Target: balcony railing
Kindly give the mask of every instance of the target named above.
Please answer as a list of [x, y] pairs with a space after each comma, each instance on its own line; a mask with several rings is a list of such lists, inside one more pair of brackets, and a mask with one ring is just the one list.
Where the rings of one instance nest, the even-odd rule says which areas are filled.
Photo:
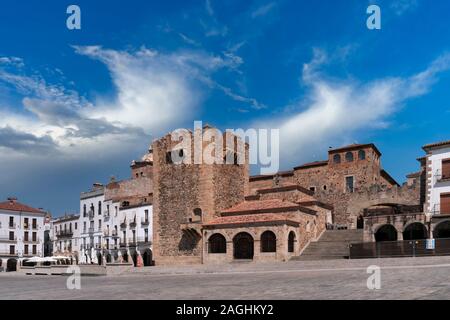
[[35, 230], [39, 229], [38, 228], [38, 226], [36, 225], [32, 225], [32, 229]]
[[130, 228], [136, 228], [137, 223], [136, 222], [136, 218], [133, 218], [135, 219], [131, 221], [130, 224]]
[[149, 225], [150, 222], [148, 218], [142, 218], [141, 223], [143, 225]]
[[32, 238], [27, 238], [29, 239], [24, 239], [24, 242], [29, 243], [38, 243], [40, 242], [40, 238], [37, 238], [33, 240]]
[[127, 246], [127, 244], [128, 243], [124, 242], [121, 241], [120, 243], [120, 247], [123, 248]]
[[121, 221], [120, 227], [123, 229], [127, 227], [127, 223], [125, 219], [122, 223]]
[[106, 213], [104, 216], [104, 222], [108, 222], [110, 220], [110, 216], [109, 213]]
[[5, 237], [0, 237], [0, 242], [13, 242], [17, 241], [17, 237], [15, 235], [11, 240], [11, 238], [7, 236]]
[[73, 235], [73, 231], [69, 230], [63, 230], [58, 232], [57, 232], [56, 236], [58, 237], [56, 238], [71, 238]]
[[151, 239], [150, 241], [149, 237], [138, 237], [138, 243], [141, 244], [151, 244]]
[[90, 227], [88, 230], [89, 233], [94, 233], [94, 229], [95, 231], [94, 227]]

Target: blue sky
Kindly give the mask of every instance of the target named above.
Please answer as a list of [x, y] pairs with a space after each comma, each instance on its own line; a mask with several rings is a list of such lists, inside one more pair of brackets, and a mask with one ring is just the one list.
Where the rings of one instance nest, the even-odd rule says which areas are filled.
[[[383, 167], [402, 183], [405, 174], [418, 170], [416, 158], [422, 154], [420, 147], [426, 143], [450, 139], [450, 104], [448, 99], [450, 90], [450, 2], [417, 0], [223, 1], [70, 1], [50, 1], [11, 1], [3, 3], [0, 16], [0, 198], [15, 195], [23, 202], [48, 209], [55, 215], [78, 211], [79, 193], [95, 182], [106, 182], [112, 174], [119, 178], [128, 178], [130, 162], [143, 154], [154, 137], [179, 127], [192, 128], [194, 120], [201, 120], [223, 128], [279, 128], [281, 132], [281, 170], [304, 162], [324, 159], [328, 148], [355, 142], [375, 142], [383, 153]], [[382, 15], [382, 30], [366, 29], [366, 10], [369, 4], [379, 4]], [[67, 30], [66, 25], [66, 7], [76, 3], [81, 9], [81, 30]]]

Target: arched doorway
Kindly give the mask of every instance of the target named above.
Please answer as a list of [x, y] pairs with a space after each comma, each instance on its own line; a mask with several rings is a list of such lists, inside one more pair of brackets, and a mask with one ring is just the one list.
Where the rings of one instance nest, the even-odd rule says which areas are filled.
[[99, 254], [97, 254], [98, 265], [102, 265], [102, 256], [99, 252]]
[[296, 236], [294, 232], [292, 230], [289, 234], [288, 239], [288, 252], [293, 253], [295, 250], [295, 246]]
[[124, 252], [122, 256], [123, 260], [123, 262], [128, 262], [128, 259], [129, 257], [127, 252]]
[[143, 260], [144, 266], [151, 266], [152, 264], [152, 251], [150, 249], [146, 249], [143, 255]]
[[426, 239], [427, 237], [427, 233], [428, 233], [426, 228], [423, 224], [419, 222], [409, 224], [404, 230], [403, 235], [403, 240], [419, 240]]
[[276, 252], [276, 235], [271, 231], [265, 231], [261, 236], [261, 252]]
[[112, 261], [112, 259], [111, 254], [107, 254], [106, 258], [106, 262], [109, 263], [113, 262]]
[[394, 226], [390, 225], [389, 223], [378, 228], [377, 233], [376, 231], [375, 238], [376, 242], [389, 241], [397, 241], [397, 231]]
[[253, 259], [254, 251], [254, 241], [251, 235], [245, 232], [243, 232], [236, 235], [233, 240], [234, 250], [234, 258], [237, 259]]
[[218, 253], [216, 254], [222, 253], [226, 253], [226, 241], [225, 237], [221, 234], [220, 233], [216, 233], [211, 236], [208, 240], [208, 252], [211, 253]]
[[450, 221], [444, 221], [435, 226], [433, 234], [434, 236], [434, 238], [450, 238]]
[[17, 271], [17, 260], [12, 258], [7, 260], [7, 266], [6, 271], [9, 272]]

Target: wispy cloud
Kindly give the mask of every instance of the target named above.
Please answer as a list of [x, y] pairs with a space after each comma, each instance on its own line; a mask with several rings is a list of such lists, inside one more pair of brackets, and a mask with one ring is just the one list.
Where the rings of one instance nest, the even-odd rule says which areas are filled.
[[425, 70], [405, 78], [397, 77], [389, 77], [378, 79], [364, 83], [352, 80], [327, 79], [326, 75], [321, 71], [322, 66], [330, 61], [327, 53], [320, 50], [315, 50], [313, 59], [303, 66], [302, 79], [307, 88], [306, 98], [300, 102], [290, 106], [288, 115], [266, 122], [258, 123], [265, 127], [280, 128], [282, 157], [292, 164], [300, 161], [311, 160], [301, 156], [308, 149], [308, 154], [321, 153], [324, 145], [338, 145], [355, 141], [356, 134], [362, 130], [379, 129], [389, 126], [390, 116], [402, 109], [408, 100], [428, 93], [433, 85], [438, 79], [439, 73], [450, 70], [450, 54], [446, 54], [433, 61]]
[[391, 1], [390, 6], [393, 11], [398, 15], [402, 15], [408, 11], [412, 10], [418, 7], [420, 1], [416, 0], [393, 0], [395, 1]]
[[276, 7], [276, 3], [275, 2], [271, 2], [261, 6], [256, 9], [251, 13], [251, 17], [254, 18], [261, 17], [266, 15]]

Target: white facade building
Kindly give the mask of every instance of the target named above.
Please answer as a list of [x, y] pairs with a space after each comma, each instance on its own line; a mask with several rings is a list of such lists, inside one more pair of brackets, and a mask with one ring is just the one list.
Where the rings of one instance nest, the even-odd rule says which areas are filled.
[[426, 206], [425, 210], [433, 215], [450, 215], [450, 141], [435, 143], [424, 146], [423, 148], [427, 153], [426, 159], [427, 173], [427, 183]]
[[17, 262], [21, 258], [36, 256], [42, 257], [44, 253], [44, 222], [46, 213], [44, 211], [27, 206], [18, 202], [16, 198], [8, 198], [8, 200], [0, 203], [0, 255], [1, 269], [9, 271], [15, 271]]
[[75, 258], [79, 255], [81, 239], [80, 238], [80, 215], [65, 215], [65, 216], [57, 218], [51, 221], [51, 225], [50, 236], [52, 242], [53, 256], [65, 256]]

